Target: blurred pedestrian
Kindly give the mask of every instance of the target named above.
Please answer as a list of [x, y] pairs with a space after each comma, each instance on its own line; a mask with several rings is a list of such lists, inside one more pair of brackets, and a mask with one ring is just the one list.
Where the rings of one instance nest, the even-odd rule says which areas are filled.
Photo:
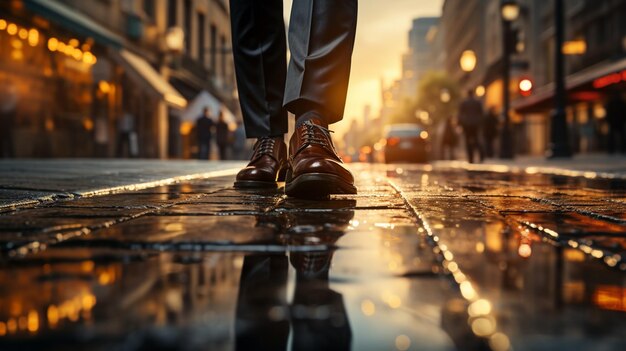
[[480, 162], [484, 161], [484, 154], [480, 139], [481, 128], [483, 124], [483, 108], [481, 103], [474, 97], [474, 91], [470, 89], [465, 100], [461, 102], [459, 109], [459, 121], [463, 130], [465, 138], [468, 161], [473, 164], [475, 159], [474, 156], [475, 152], [478, 152]]
[[[608, 151], [612, 154], [617, 152], [626, 153], [626, 133], [625, 129], [626, 125], [626, 104], [622, 98], [619, 90], [613, 90], [605, 107], [606, 113], [606, 117], [609, 128], [608, 139]], [[619, 151], [617, 145], [619, 143]]]
[[442, 160], [454, 160], [455, 158], [454, 154], [458, 141], [458, 136], [456, 132], [456, 127], [452, 115], [445, 120], [442, 138]]
[[244, 125], [242, 120], [238, 120], [236, 129], [233, 133], [233, 145], [232, 143], [233, 158], [239, 160], [243, 160], [248, 158], [248, 155], [246, 155], [246, 143], [247, 139], [246, 137]]
[[126, 111], [122, 115], [118, 121], [118, 138], [116, 154], [118, 158], [131, 157], [137, 157], [139, 153], [138, 148], [139, 148], [137, 135], [135, 131], [135, 118], [130, 112]]
[[499, 118], [497, 114], [494, 107], [490, 107], [484, 119], [482, 128], [485, 146], [485, 156], [488, 158], [493, 158], [495, 155], [495, 141], [499, 133]]
[[215, 124], [210, 114], [210, 111], [208, 107], [203, 108], [203, 114], [197, 119], [196, 123], [196, 127], [198, 147], [198, 159], [203, 160], [208, 160], [211, 154], [212, 130]]
[[94, 128], [95, 151], [96, 157], [107, 157], [108, 146], [109, 140], [108, 125], [108, 121], [105, 115], [100, 115], [95, 119]]
[[17, 113], [17, 107], [19, 100], [19, 95], [16, 87], [9, 81], [0, 83], [0, 157], [5, 158], [10, 158], [15, 157], [13, 130]]
[[225, 120], [224, 113], [220, 111], [220, 112], [216, 126], [216, 140], [218, 148], [219, 154], [219, 160], [226, 160], [228, 156], [228, 150], [231, 142], [230, 137], [230, 133], [229, 129], [228, 124]]

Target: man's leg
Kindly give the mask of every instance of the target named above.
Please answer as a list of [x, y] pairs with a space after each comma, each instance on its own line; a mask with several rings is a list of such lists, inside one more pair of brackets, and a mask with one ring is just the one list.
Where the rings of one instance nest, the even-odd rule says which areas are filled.
[[296, 131], [291, 139], [289, 148], [290, 158], [285, 191], [290, 196], [305, 198], [326, 198], [332, 194], [356, 194], [353, 175], [343, 165], [335, 149], [327, 126], [342, 119], [345, 105], [357, 19], [357, 0], [297, 0], [293, 4], [289, 32], [289, 39], [291, 55], [288, 71], [284, 102], [286, 108], [297, 116]]
[[257, 138], [250, 163], [236, 175], [235, 188], [276, 188], [282, 170], [286, 169], [287, 159], [287, 148], [284, 141], [284, 135], [288, 129], [287, 113], [283, 106], [283, 98], [286, 75], [286, 40], [282, 0], [230, 0], [233, 51], [240, 103], [242, 110], [247, 138]]
[[205, 142], [201, 141], [200, 141], [198, 145], [198, 159], [201, 160], [206, 160], [207, 158], [206, 150], [206, 146]]
[[288, 128], [286, 112], [282, 106], [286, 75], [286, 42], [282, 0], [230, 0], [232, 35], [232, 42], [236, 76], [245, 129], [248, 138], [257, 138], [273, 136], [280, 136], [286, 133]]
[[286, 288], [288, 276], [288, 258], [283, 255], [248, 255], [244, 258], [239, 285], [239, 290], [237, 299], [235, 329], [235, 350], [254, 350], [283, 351], [287, 349], [290, 328], [288, 317], [276, 318], [272, 312], [277, 311], [287, 311]]
[[329, 124], [342, 120], [350, 73], [351, 61], [355, 37], [357, 17], [357, 0], [299, 0], [293, 2], [289, 32], [289, 40], [291, 56], [288, 71], [284, 103], [286, 108], [298, 117], [313, 112], [323, 117], [325, 123]]
[[465, 128], [465, 137], [467, 154], [468, 162], [470, 163], [474, 163], [474, 138], [473, 129], [468, 127], [469, 128]]

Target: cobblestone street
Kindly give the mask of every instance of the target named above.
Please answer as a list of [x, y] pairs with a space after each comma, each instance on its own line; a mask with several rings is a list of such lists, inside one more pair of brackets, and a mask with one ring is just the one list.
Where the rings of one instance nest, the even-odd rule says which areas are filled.
[[[114, 172], [108, 176], [108, 191], [100, 193], [95, 186], [78, 185], [63, 177], [39, 190], [32, 182], [15, 180], [1, 190], [0, 223], [0, 350], [48, 349], [61, 351], [71, 346], [87, 350], [213, 350], [254, 349], [262, 341], [270, 349], [319, 350], [557, 350], [625, 350], [626, 308], [626, 179], [586, 174], [544, 174], [540, 169], [533, 172], [408, 165], [350, 165], [357, 178], [358, 195], [334, 197], [327, 201], [304, 201], [284, 197], [281, 189], [259, 192], [233, 190], [232, 170], [240, 164], [220, 164], [193, 177], [172, 171], [167, 177], [137, 177], [127, 170], [125, 182]], [[170, 168], [164, 163], [155, 175]]]

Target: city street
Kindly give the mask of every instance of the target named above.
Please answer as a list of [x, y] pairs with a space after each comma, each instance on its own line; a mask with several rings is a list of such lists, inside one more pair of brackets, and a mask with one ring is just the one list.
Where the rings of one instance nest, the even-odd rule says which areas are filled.
[[626, 350], [626, 306], [626, 178], [622, 173], [573, 171], [536, 167], [513, 169], [504, 165], [469, 166], [455, 163], [428, 165], [387, 165], [351, 164], [359, 195], [333, 197], [327, 201], [304, 201], [284, 197], [282, 189], [259, 192], [234, 190], [231, 183], [241, 163], [130, 161], [93, 161], [60, 161], [7, 161], [0, 166], [0, 349], [166, 350], [296, 349], [301, 350]]

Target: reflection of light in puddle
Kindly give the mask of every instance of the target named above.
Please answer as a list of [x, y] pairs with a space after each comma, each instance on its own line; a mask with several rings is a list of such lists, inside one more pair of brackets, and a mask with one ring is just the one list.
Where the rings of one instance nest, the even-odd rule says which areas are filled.
[[467, 300], [471, 301], [476, 299], [477, 298], [477, 294], [473, 286], [470, 281], [466, 280], [462, 282], [461, 281], [460, 287], [461, 293], [463, 297]]
[[37, 312], [38, 311], [32, 310], [28, 312], [27, 321], [27, 328], [29, 332], [34, 333], [39, 329], [39, 316]]
[[164, 227], [165, 231], [170, 232], [176, 232], [183, 231], [184, 228], [183, 227], [182, 223], [169, 223]]
[[478, 253], [482, 253], [484, 252], [485, 246], [483, 242], [477, 242], [475, 248], [476, 252]]
[[398, 350], [403, 351], [408, 350], [411, 344], [411, 341], [409, 337], [405, 335], [400, 335], [396, 337], [395, 341], [395, 345]]
[[55, 328], [59, 321], [59, 311], [56, 305], [50, 305], [47, 310], [47, 315], [48, 323], [51, 328]]
[[7, 322], [7, 328], [8, 332], [12, 334], [16, 333], [17, 329], [17, 320], [16, 322], [15, 318], [10, 318]]
[[378, 228], [387, 229], [394, 229], [395, 227], [395, 225], [390, 223], [375, 223], [374, 226]]
[[591, 251], [591, 255], [595, 258], [602, 258], [604, 255], [602, 251], [600, 250], [595, 249]]
[[518, 249], [518, 255], [523, 258], [528, 258], [530, 257], [532, 253], [532, 249], [529, 243], [524, 243], [520, 245]]
[[81, 263], [81, 269], [85, 272], [89, 272], [93, 271], [95, 265], [93, 261], [88, 260]]
[[376, 310], [375, 304], [370, 300], [366, 299], [361, 302], [361, 309], [362, 313], [366, 316], [371, 316], [375, 314]]
[[479, 299], [474, 302], [470, 305], [468, 309], [468, 313], [470, 317], [475, 317], [483, 315], [487, 315], [491, 313], [492, 308], [491, 304], [488, 300], [484, 299]]
[[510, 341], [508, 337], [504, 334], [499, 332], [497, 332], [489, 338], [489, 344], [493, 351], [509, 350], [510, 348]]
[[[468, 307], [467, 312], [470, 316], [469, 324], [472, 331], [476, 336], [480, 337], [487, 338], [491, 344], [499, 346], [493, 350], [505, 350], [509, 349], [507, 336], [496, 332], [496, 319], [491, 315], [492, 305], [488, 300], [480, 299], [478, 294], [471, 282], [459, 268], [458, 264], [454, 260], [454, 255], [450, 252], [445, 244], [440, 243], [440, 238], [432, 231], [435, 226], [431, 226], [421, 213], [414, 206], [407, 202], [414, 215], [418, 218], [422, 225], [423, 229], [432, 241], [433, 251], [436, 255], [441, 255], [444, 259], [441, 265], [450, 272], [459, 286], [460, 292], [464, 299], [470, 303], [471, 309]], [[401, 189], [390, 180], [390, 185], [403, 197], [405, 197]], [[483, 251], [485, 247], [476, 245], [477, 251]], [[502, 242], [497, 242], [499, 247]], [[471, 317], [473, 315], [477, 317]]]
[[485, 316], [474, 319], [471, 323], [472, 330], [477, 336], [484, 337], [491, 335], [495, 332], [496, 327], [496, 323], [494, 319]]
[[390, 308], [396, 309], [400, 307], [402, 303], [401, 298], [397, 295], [393, 293], [388, 291], [384, 291], [381, 296], [382, 301], [387, 304]]

